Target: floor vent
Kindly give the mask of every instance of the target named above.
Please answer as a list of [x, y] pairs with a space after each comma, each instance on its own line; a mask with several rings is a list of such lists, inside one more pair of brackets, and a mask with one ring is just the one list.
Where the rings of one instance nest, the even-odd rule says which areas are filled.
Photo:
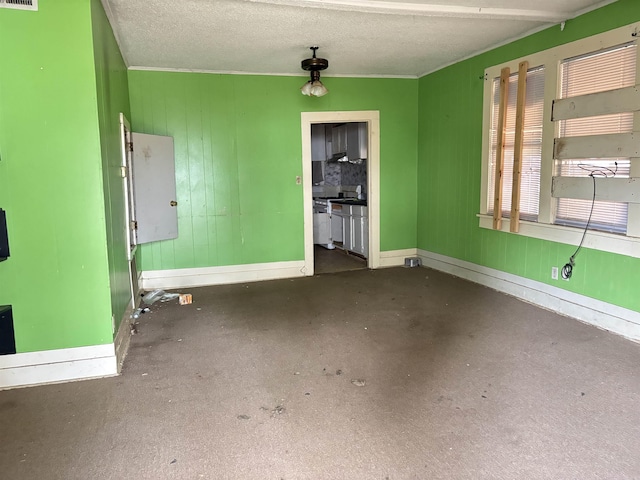
[[0, 8], [8, 8], [28, 10], [34, 10], [34, 11], [38, 10], [38, 0], [0, 0]]

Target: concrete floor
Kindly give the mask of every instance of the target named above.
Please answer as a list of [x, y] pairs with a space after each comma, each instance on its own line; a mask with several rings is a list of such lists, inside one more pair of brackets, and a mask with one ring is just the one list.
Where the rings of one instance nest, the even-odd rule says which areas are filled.
[[364, 270], [299, 279], [191, 289], [193, 305], [159, 304], [142, 318], [120, 377], [0, 392], [0, 478], [13, 479], [381, 479], [640, 479], [640, 345], [538, 308], [483, 287], [424, 268]]

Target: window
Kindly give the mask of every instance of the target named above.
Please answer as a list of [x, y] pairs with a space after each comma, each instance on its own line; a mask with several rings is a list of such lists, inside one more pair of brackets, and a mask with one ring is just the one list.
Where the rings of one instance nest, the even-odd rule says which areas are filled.
[[[561, 91], [560, 98], [567, 98], [636, 85], [636, 66], [637, 48], [635, 44], [626, 44], [564, 60], [560, 66]], [[570, 137], [601, 134], [633, 133], [634, 114], [629, 112], [615, 114], [565, 120], [559, 122], [559, 137]], [[563, 159], [557, 161], [555, 175], [572, 177], [588, 176], [590, 172], [599, 169], [603, 172], [614, 172], [616, 177], [629, 177], [630, 169], [630, 158], [617, 158]], [[618, 233], [626, 233], [628, 217], [628, 204], [619, 202], [605, 202], [597, 201], [594, 206], [590, 228]], [[591, 210], [592, 201], [566, 198], [558, 198], [555, 223], [563, 225], [584, 227]]]
[[[574, 103], [573, 98], [621, 89], [632, 90], [638, 83], [637, 73], [639, 49], [635, 32], [640, 26], [634, 24], [488, 68], [485, 73], [481, 206], [479, 216], [481, 228], [493, 228], [493, 207], [500, 94], [500, 72], [506, 66], [515, 74], [510, 75], [502, 178], [502, 231], [510, 231], [510, 223], [518, 69], [519, 63], [526, 60], [531, 67], [527, 72], [520, 199], [520, 228], [518, 234], [576, 245], [580, 240], [591, 210], [593, 186], [589, 176], [591, 172], [615, 174], [615, 182], [640, 176], [640, 158], [628, 158], [629, 153], [607, 152], [605, 157], [599, 152], [563, 153], [581, 158], [567, 158], [554, 148], [554, 142], [573, 142], [583, 146], [598, 135], [629, 136], [640, 126], [640, 100], [635, 92], [634, 101], [623, 104], [622, 113], [594, 113], [578, 118], [557, 116], [558, 122], [552, 119], [556, 103]], [[604, 201], [596, 200], [585, 243], [585, 247], [640, 257], [640, 206], [627, 194], [624, 201], [614, 192]], [[555, 187], [559, 185], [577, 185], [578, 195]], [[582, 98], [574, 101], [592, 102], [594, 97]], [[620, 183], [606, 185], [609, 192]], [[598, 186], [598, 197], [604, 194]], [[587, 140], [575, 137], [591, 136]]]
[[[540, 174], [542, 143], [542, 129], [544, 90], [544, 66], [528, 70], [527, 75], [527, 85], [525, 105], [525, 113], [520, 209], [521, 218], [529, 220], [537, 221], [539, 205]], [[509, 217], [511, 209], [511, 203], [515, 138], [516, 97], [517, 91], [518, 73], [510, 75], [507, 109], [507, 118], [505, 142], [503, 178], [502, 211], [503, 217]], [[493, 82], [491, 128], [491, 151], [490, 155], [491, 167], [489, 178], [489, 196], [488, 201], [489, 213], [493, 213], [493, 194], [495, 186], [495, 174], [496, 162], [500, 79], [496, 78]]]

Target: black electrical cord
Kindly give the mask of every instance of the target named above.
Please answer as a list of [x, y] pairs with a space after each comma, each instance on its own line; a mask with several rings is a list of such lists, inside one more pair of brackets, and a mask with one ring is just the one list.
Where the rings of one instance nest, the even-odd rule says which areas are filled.
[[575, 258], [581, 249], [586, 236], [587, 231], [591, 220], [594, 208], [596, 195], [596, 185], [595, 176], [592, 171], [589, 176], [593, 179], [593, 193], [592, 204], [590, 212], [583, 234], [581, 241], [578, 247], [574, 253], [569, 259], [569, 262], [562, 267], [561, 274], [563, 279], [567, 280], [571, 278], [572, 274], [573, 267], [575, 266]]
[[569, 259], [568, 263], [564, 265], [561, 271], [561, 275], [563, 279], [567, 280], [571, 279], [573, 267], [575, 266], [575, 258], [580, 251], [583, 245], [591, 220], [595, 204], [596, 194], [596, 175], [604, 177], [615, 176], [617, 172], [617, 162], [615, 162], [615, 170], [609, 169], [611, 168], [583, 164], [579, 164], [578, 167], [582, 169], [590, 172], [589, 175], [593, 181], [593, 192], [592, 203], [589, 216], [584, 230], [582, 238], [578, 247], [574, 253]]

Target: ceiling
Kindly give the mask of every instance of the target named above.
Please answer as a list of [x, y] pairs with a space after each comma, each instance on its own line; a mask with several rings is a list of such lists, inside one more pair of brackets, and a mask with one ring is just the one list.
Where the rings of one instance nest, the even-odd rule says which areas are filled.
[[614, 1], [588, 0], [396, 0], [102, 0], [127, 65], [132, 68], [170, 69], [236, 73], [304, 75], [300, 67], [301, 60], [310, 56], [309, 46], [319, 45], [318, 55], [329, 60], [329, 68], [322, 76], [418, 77], [475, 54], [532, 32], [564, 21]]

